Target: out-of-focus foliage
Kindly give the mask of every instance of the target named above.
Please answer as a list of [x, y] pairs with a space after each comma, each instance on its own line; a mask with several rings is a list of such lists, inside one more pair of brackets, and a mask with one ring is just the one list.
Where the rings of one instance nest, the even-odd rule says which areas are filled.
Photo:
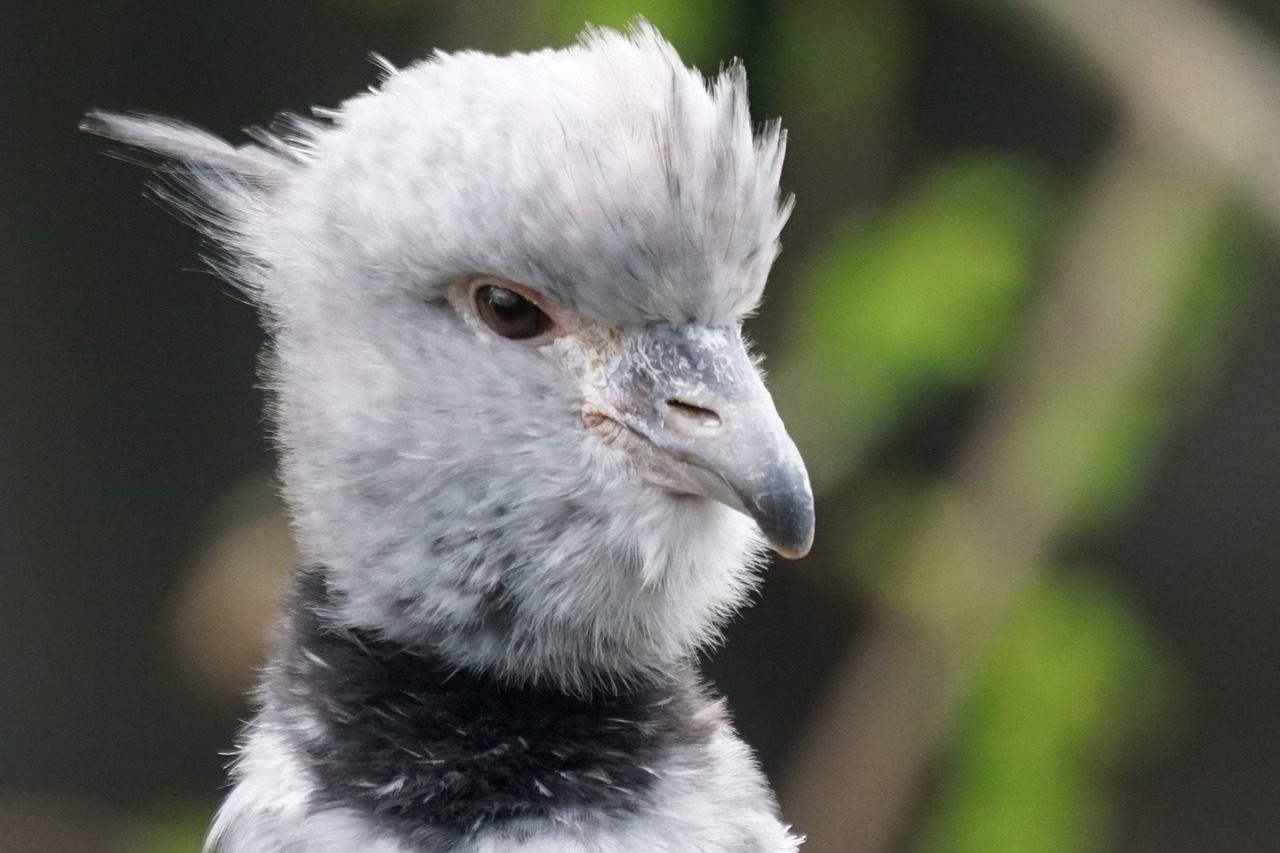
[[1012, 154], [979, 152], [956, 157], [917, 177], [889, 208], [870, 220], [845, 223], [809, 260], [800, 282], [786, 362], [777, 372], [776, 395], [820, 488], [846, 474], [872, 444], [912, 409], [926, 404], [937, 393], [971, 385], [984, 378], [1007, 347], [1058, 208], [1060, 192], [1035, 164]]
[[[869, 494], [849, 509], [840, 561], [870, 595], [950, 642], [978, 638], [986, 628], [974, 620], [989, 600], [1011, 600], [1014, 616], [997, 634], [952, 734], [946, 768], [933, 809], [926, 814], [920, 847], [927, 850], [1075, 851], [1102, 847], [1115, 819], [1111, 781], [1166, 729], [1176, 706], [1177, 667], [1136, 611], [1097, 574], [1025, 573], [1001, 554], [1000, 537], [1020, 538], [1018, 523], [976, 514], [993, 510], [980, 497], [908, 472], [880, 471], [865, 479]], [[1168, 234], [1149, 234], [1150, 242], [1123, 243], [1128, 251], [1153, 253], [1135, 264], [1153, 263], [1163, 274], [1112, 283], [1140, 290], [1120, 295], [1118, 310], [1169, 316], [1149, 327], [1151, 351], [1127, 360], [1123, 382], [1078, 370], [1098, 362], [1057, 351], [1066, 362], [1013, 384], [1021, 420], [1007, 435], [1014, 452], [985, 457], [987, 461], [1021, 468], [977, 483], [1036, 483], [1022, 498], [1036, 504], [1029, 517], [1052, 520], [1054, 538], [1080, 537], [1109, 523], [1142, 482], [1176, 403], [1221, 352], [1221, 338], [1251, 269], [1258, 228], [1229, 208], [1217, 215], [1195, 243], [1171, 246]], [[1005, 373], [1000, 359], [930, 348], [929, 342], [946, 338], [948, 323], [941, 321], [905, 347], [920, 360], [879, 356], [878, 363], [896, 366], [887, 385], [911, 401], [928, 400], [929, 380], [942, 386], [981, 383]], [[1074, 293], [1076, 300], [1050, 303], [1057, 312], [1118, 309]], [[1032, 327], [1043, 333], [1087, 328], [1095, 346], [1097, 324], [1072, 324], [1070, 316]], [[834, 309], [810, 305], [796, 311], [805, 328], [818, 328]], [[1004, 328], [1026, 335], [1026, 311], [1011, 305]], [[1159, 304], [1139, 291], [1151, 285], [1166, 289], [1166, 301]], [[1034, 580], [1030, 595], [1008, 590], [1026, 574]], [[935, 310], [918, 291], [912, 305], [926, 317]], [[1169, 256], [1184, 260], [1166, 276], [1162, 272]], [[1154, 200], [1126, 197], [1125, 204], [1149, 205]], [[1161, 221], [1161, 215], [1147, 216], [1138, 226]], [[1075, 340], [1054, 340], [1070, 349]], [[821, 291], [809, 295], [820, 306]]]
[[560, 46], [573, 43], [583, 29], [584, 23], [622, 30], [643, 16], [680, 50], [685, 61], [697, 65], [705, 72], [713, 72], [726, 57], [726, 46], [739, 18], [734, 0], [701, 0], [695, 3], [678, 0], [554, 0], [531, 0], [527, 6], [527, 31], [530, 45], [546, 44]]
[[1158, 744], [1169, 734], [1171, 713], [1182, 693], [1177, 667], [1125, 600], [1099, 571], [1053, 571], [1042, 574], [987, 653], [959, 717], [954, 740], [916, 849], [944, 853], [1070, 853], [1100, 849], [1108, 834], [1108, 824], [1116, 810], [1112, 775], [1138, 752]]
[[214, 806], [210, 802], [195, 800], [169, 800], [154, 806], [138, 820], [134, 828], [119, 846], [119, 853], [194, 853], [202, 849], [205, 834], [214, 814]]
[[1252, 218], [1236, 207], [1225, 210], [1195, 253], [1195, 263], [1182, 272], [1185, 279], [1176, 322], [1166, 337], [1143, 390], [1113, 406], [1093, 430], [1079, 424], [1096, 404], [1084, 394], [1073, 402], [1067, 399], [1053, 418], [1045, 417], [1044, 438], [1047, 446], [1075, 449], [1075, 454], [1089, 457], [1088, 475], [1072, 494], [1068, 533], [1080, 535], [1098, 531], [1127, 507], [1140, 489], [1170, 424], [1177, 404], [1187, 398], [1221, 361], [1230, 323], [1235, 317], [1255, 271], [1260, 229]]
[[804, 0], [777, 5], [775, 29], [778, 85], [783, 101], [813, 113], [861, 114], [884, 108], [900, 86], [907, 68], [908, 53], [905, 6], [897, 0]]

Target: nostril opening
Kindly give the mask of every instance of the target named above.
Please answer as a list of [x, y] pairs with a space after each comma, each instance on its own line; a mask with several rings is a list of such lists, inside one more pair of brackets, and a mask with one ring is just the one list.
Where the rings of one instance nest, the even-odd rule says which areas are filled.
[[675, 414], [689, 419], [703, 427], [718, 427], [721, 423], [721, 418], [715, 411], [673, 398], [668, 398], [665, 403]]

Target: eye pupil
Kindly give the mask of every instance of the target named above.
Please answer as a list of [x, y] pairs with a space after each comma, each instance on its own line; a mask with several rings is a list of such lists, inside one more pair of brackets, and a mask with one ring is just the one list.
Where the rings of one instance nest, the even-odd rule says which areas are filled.
[[523, 309], [532, 304], [511, 291], [493, 286], [487, 286], [485, 297], [491, 304], [495, 317], [505, 322], [512, 322], [519, 319]]
[[550, 321], [546, 314], [531, 301], [512, 290], [496, 285], [487, 284], [477, 289], [474, 296], [477, 312], [482, 320], [499, 335], [511, 339], [525, 339], [537, 336], [548, 328]]

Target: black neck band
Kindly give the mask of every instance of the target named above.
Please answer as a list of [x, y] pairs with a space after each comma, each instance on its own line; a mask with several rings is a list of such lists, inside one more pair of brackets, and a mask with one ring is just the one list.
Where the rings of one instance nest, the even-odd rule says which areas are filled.
[[264, 722], [282, 724], [318, 783], [320, 804], [342, 805], [360, 810], [420, 844], [451, 847], [468, 831], [523, 818], [545, 817], [568, 807], [630, 812], [647, 802], [653, 784], [675, 749], [693, 752], [711, 736], [721, 718], [691, 668], [682, 668], [661, 683], [633, 691], [576, 697], [548, 688], [507, 686], [485, 675], [456, 670], [435, 657], [331, 621], [333, 595], [321, 569], [297, 572], [286, 606], [287, 632], [266, 687], [268, 705]]

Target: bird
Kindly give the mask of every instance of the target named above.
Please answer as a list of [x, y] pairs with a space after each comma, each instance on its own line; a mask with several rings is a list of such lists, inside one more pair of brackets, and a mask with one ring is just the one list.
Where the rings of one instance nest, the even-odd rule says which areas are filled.
[[335, 108], [281, 117], [236, 145], [187, 123], [144, 113], [91, 111], [81, 125], [158, 172], [157, 193], [202, 230], [214, 248], [213, 267], [258, 307], [268, 338], [262, 362], [282, 486], [299, 549], [255, 697], [205, 849], [225, 853], [654, 853], [782, 853], [800, 846], [756, 760], [696, 663], [758, 586], [770, 549], [789, 559], [805, 555], [814, 539], [814, 501], [805, 466], [777, 411], [741, 325], [758, 309], [793, 201], [778, 188], [787, 138], [778, 121], [753, 125], [740, 61], [708, 78], [686, 64], [656, 29], [642, 20], [622, 31], [590, 27], [573, 46], [524, 53], [440, 52], [400, 69], [381, 59], [378, 83]]

